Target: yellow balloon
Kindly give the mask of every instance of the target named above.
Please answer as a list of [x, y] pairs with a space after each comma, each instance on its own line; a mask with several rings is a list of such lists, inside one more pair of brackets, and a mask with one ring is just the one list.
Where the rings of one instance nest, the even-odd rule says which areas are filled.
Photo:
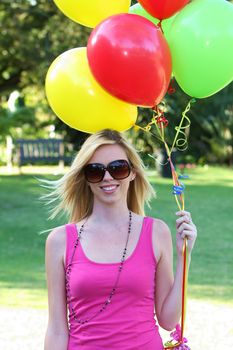
[[88, 27], [94, 27], [103, 20], [110, 16], [121, 13], [128, 13], [131, 1], [132, 0], [54, 0], [59, 9], [68, 17], [76, 22], [77, 22]]
[[57, 116], [65, 123], [75, 129], [86, 132], [91, 133], [107, 128], [123, 131], [129, 129], [135, 124], [137, 116], [137, 107], [120, 100], [106, 92], [95, 80], [90, 70], [85, 47], [68, 50], [57, 57], [51, 65], [46, 76], [45, 89], [48, 100], [51, 107]]

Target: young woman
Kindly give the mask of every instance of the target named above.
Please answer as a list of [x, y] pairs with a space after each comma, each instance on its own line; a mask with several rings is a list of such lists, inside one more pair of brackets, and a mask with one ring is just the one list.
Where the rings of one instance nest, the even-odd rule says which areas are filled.
[[53, 183], [54, 189], [50, 195], [50, 203], [58, 198], [59, 202], [51, 217], [55, 216], [61, 211], [66, 211], [69, 216], [69, 224], [55, 228], [49, 235], [46, 242], [46, 263], [49, 309], [49, 320], [45, 340], [45, 350], [161, 350], [163, 347], [157, 323], [166, 330], [172, 330], [179, 321], [181, 313], [182, 257], [183, 238], [188, 237], [189, 264], [197, 233], [189, 212], [183, 211], [177, 212], [176, 231], [177, 264], [175, 278], [173, 274], [173, 252], [171, 234], [167, 225], [162, 220], [144, 216], [144, 204], [149, 201], [154, 194], [154, 190], [146, 178], [143, 164], [136, 151], [119, 132], [106, 129], [90, 136], [85, 142], [75, 158], [69, 171], [59, 180]]

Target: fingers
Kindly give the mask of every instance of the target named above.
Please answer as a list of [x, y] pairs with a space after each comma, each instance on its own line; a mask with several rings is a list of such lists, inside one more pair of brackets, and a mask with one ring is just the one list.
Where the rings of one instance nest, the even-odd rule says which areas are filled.
[[193, 239], [193, 233], [187, 230], [183, 230], [180, 236], [182, 239], [187, 238], [188, 240]]
[[197, 236], [197, 231], [196, 226], [192, 223], [189, 224], [185, 222], [183, 222], [177, 229], [177, 235], [182, 239], [187, 238], [189, 240], [195, 241], [195, 240]]
[[184, 217], [189, 218], [191, 222], [192, 218], [191, 220], [191, 215], [189, 211], [183, 210], [180, 211], [179, 210], [176, 214], [176, 215], [182, 217], [180, 218]]
[[184, 215], [191, 217], [191, 216], [190, 212], [183, 210], [181, 211], [176, 212], [176, 215], [181, 216], [186, 216]]
[[177, 232], [179, 234], [181, 234], [184, 230], [188, 230], [192, 229], [191, 225], [187, 223], [183, 223], [178, 227]]
[[180, 216], [176, 221], [176, 228], [179, 228], [180, 225], [185, 222], [189, 224], [193, 223], [192, 222], [191, 216], [190, 212], [186, 211], [179, 211], [175, 214], [178, 216]]
[[197, 236], [197, 229], [195, 225], [192, 221], [190, 212], [186, 211], [179, 211], [175, 214], [180, 217], [176, 220], [176, 231], [177, 229], [176, 241], [178, 254], [181, 254], [183, 251], [183, 243], [184, 239], [187, 239], [188, 243], [188, 248], [189, 252], [191, 252], [195, 243]]
[[183, 238], [186, 236], [188, 238], [193, 236], [194, 238], [196, 235], [196, 227], [192, 221], [191, 215], [190, 212], [186, 211], [179, 211], [175, 214], [180, 217], [176, 220], [176, 223], [177, 233], [181, 235], [182, 239]]
[[191, 223], [191, 218], [189, 216], [185, 215], [183, 216], [182, 216], [178, 219], [176, 221], [176, 227], [178, 228], [183, 222], [190, 223]]

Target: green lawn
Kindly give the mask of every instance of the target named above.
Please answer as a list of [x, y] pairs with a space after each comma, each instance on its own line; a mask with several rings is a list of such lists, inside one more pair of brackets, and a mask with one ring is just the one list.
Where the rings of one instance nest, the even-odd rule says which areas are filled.
[[[44, 249], [46, 234], [39, 235], [40, 231], [62, 224], [62, 220], [51, 222], [47, 221], [47, 210], [38, 199], [42, 191], [34, 177], [30, 175], [16, 175], [12, 176], [4, 175], [0, 177], [0, 300], [2, 305], [16, 307], [29, 307], [42, 308], [47, 307], [45, 275], [44, 270]], [[216, 302], [225, 302], [233, 305], [233, 220], [232, 207], [233, 199], [233, 177], [231, 169], [216, 167], [198, 168], [189, 171], [190, 179], [184, 180], [186, 185], [186, 209], [192, 212], [193, 220], [198, 228], [198, 238], [192, 258], [192, 263], [190, 271], [188, 295], [193, 298], [206, 299]], [[154, 175], [155, 171], [148, 172], [157, 193], [157, 198], [153, 201], [151, 210], [147, 209], [147, 214], [162, 219], [167, 222], [174, 236], [175, 232], [175, 213], [178, 208], [171, 192], [172, 183], [170, 179], [162, 179]], [[45, 175], [49, 178], [56, 178], [52, 175]]]

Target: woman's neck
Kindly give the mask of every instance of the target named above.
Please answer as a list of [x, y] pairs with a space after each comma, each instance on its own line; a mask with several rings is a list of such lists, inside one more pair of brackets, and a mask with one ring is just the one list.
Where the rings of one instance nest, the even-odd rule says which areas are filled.
[[105, 223], [106, 225], [110, 225], [119, 224], [119, 220], [122, 222], [128, 221], [129, 215], [129, 210], [126, 203], [125, 202], [125, 206], [122, 202], [120, 204], [116, 203], [115, 205], [107, 205], [100, 203], [94, 203], [93, 210], [91, 216], [92, 220], [97, 222], [101, 224], [101, 222]]

